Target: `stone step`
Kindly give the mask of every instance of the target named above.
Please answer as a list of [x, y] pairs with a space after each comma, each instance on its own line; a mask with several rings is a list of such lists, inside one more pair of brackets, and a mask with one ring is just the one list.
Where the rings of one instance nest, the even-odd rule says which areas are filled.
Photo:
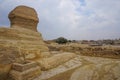
[[40, 75], [41, 71], [39, 66], [35, 66], [37, 67], [33, 67], [24, 71], [20, 72], [21, 71], [11, 70], [10, 73], [10, 78], [12, 78], [14, 80], [33, 80], [35, 78]]
[[16, 71], [20, 72], [24, 71], [29, 70], [29, 69], [37, 66], [37, 63], [33, 62], [26, 62], [21, 64], [19, 63], [13, 63], [12, 70], [16, 70]]

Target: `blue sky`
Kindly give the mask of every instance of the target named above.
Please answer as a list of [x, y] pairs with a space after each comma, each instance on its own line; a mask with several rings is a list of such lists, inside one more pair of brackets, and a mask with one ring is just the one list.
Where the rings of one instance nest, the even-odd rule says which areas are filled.
[[104, 39], [111, 39], [120, 38], [120, 25], [119, 27], [120, 21], [120, 15], [119, 17], [120, 9], [120, 0], [79, 0], [0, 0], [0, 26], [2, 26], [9, 27], [10, 25], [8, 18], [8, 13], [17, 6], [20, 5], [24, 5], [32, 7], [37, 11], [38, 15], [40, 21], [38, 25], [38, 31], [42, 33], [44, 39], [54, 39], [60, 37], [64, 37], [68, 39], [82, 40], [86, 39], [88, 40], [95, 39], [93, 40]]

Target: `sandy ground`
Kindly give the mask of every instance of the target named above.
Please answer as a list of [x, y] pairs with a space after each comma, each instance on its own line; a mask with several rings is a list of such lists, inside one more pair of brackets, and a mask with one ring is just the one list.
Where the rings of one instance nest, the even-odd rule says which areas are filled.
[[78, 55], [77, 57], [57, 67], [53, 69], [51, 69], [47, 71], [43, 71], [41, 75], [37, 78], [34, 80], [120, 80], [120, 59], [111, 59], [107, 58], [95, 57], [82, 56]]

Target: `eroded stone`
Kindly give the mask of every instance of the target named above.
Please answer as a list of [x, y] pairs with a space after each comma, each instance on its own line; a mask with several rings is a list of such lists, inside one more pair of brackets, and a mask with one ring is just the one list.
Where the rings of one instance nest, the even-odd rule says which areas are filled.
[[12, 63], [23, 62], [25, 60], [29, 60], [33, 61], [37, 59], [43, 58], [43, 54], [41, 53], [48, 52], [49, 54], [49, 50], [48, 48], [45, 44], [42, 38], [42, 34], [37, 31], [37, 25], [39, 21], [38, 18], [36, 11], [32, 8], [25, 6], [19, 6], [10, 12], [9, 17], [11, 25], [11, 27], [9, 28], [0, 27], [0, 78], [3, 80], [5, 80], [6, 77], [7, 79], [8, 73], [11, 69], [11, 67]]
[[9, 17], [11, 23], [11, 27], [19, 27], [26, 28], [32, 30], [37, 31], [37, 25], [39, 21], [38, 16], [37, 18], [37, 13], [36, 12], [33, 8], [25, 6], [19, 6], [17, 7], [13, 10], [10, 12]]

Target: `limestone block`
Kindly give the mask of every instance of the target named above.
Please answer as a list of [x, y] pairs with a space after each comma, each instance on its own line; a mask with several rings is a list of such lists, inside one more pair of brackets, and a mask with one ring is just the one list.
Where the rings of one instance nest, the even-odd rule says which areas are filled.
[[66, 62], [75, 57], [77, 56], [73, 53], [66, 53], [68, 52], [65, 53], [57, 54], [51, 57], [42, 59], [43, 60], [39, 60], [37, 61], [40, 66], [42, 70], [47, 70], [55, 67], [59, 65], [64, 63], [65, 62]]
[[32, 80], [36, 77], [40, 75], [40, 69], [37, 65], [37, 67], [34, 67], [28, 70], [21, 72], [20, 72], [13, 70], [10, 72], [10, 74], [12, 78], [12, 79], [17, 80]]
[[17, 71], [21, 72], [25, 70], [27, 70], [33, 67], [36, 67], [38, 65], [34, 62], [30, 62], [28, 61], [26, 62], [21, 64], [19, 63], [13, 63], [12, 69]]
[[32, 80], [38, 76], [39, 74], [40, 76], [41, 71], [39, 66], [36, 66], [38, 65], [34, 62], [29, 62], [25, 63], [21, 63], [23, 64], [19, 63], [14, 63], [12, 69], [12, 71], [11, 69], [9, 76], [10, 74], [10, 78], [12, 78], [14, 80]]

